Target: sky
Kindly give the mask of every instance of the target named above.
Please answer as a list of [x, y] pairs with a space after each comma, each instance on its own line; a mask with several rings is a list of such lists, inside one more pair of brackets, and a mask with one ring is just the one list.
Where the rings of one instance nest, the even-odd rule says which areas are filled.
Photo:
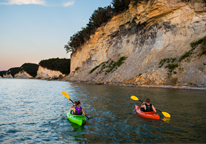
[[67, 43], [72, 35], [79, 31], [84, 27], [85, 27], [94, 11], [99, 7], [103, 7], [111, 5], [112, 0], [0, 0], [0, 71], [7, 70], [14, 67], [19, 67], [25, 63], [33, 63], [38, 64], [42, 60], [53, 58], [70, 58], [70, 53], [66, 53], [64, 47]]

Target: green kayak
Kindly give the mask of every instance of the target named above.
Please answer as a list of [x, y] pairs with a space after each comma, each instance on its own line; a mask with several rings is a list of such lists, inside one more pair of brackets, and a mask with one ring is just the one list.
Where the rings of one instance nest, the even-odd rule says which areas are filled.
[[71, 110], [69, 110], [67, 114], [67, 117], [70, 121], [79, 125], [83, 125], [82, 124], [86, 123], [86, 117], [83, 115], [75, 115], [71, 114]]

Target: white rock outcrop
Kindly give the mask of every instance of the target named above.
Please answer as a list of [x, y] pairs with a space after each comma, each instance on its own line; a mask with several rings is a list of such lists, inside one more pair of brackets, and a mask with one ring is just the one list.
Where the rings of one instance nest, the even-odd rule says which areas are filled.
[[34, 78], [26, 72], [24, 71], [22, 71], [14, 75], [14, 78], [25, 79], [27, 79]]
[[10, 74], [7, 74], [3, 75], [3, 78], [12, 78], [14, 77]]
[[64, 74], [63, 74], [59, 71], [50, 70], [46, 68], [42, 68], [44, 67], [39, 66], [39, 68], [37, 72], [37, 76], [34, 78], [41, 79], [55, 79], [60, 77], [60, 76], [64, 77], [66, 75]]

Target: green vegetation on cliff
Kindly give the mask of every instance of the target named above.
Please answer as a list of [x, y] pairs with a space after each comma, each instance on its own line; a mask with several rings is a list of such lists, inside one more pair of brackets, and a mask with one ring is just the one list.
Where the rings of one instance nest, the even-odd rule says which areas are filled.
[[37, 74], [37, 70], [38, 72], [39, 65], [30, 63], [24, 63], [21, 67], [20, 71], [25, 71], [26, 72], [33, 77], [35, 77]]
[[[93, 13], [89, 20], [89, 23], [85, 26], [87, 27], [81, 28], [83, 29], [77, 32], [77, 33], [70, 37], [70, 39], [67, 44], [64, 47], [67, 53], [68, 52], [73, 52], [77, 50], [80, 46], [90, 39], [90, 36], [95, 33], [96, 29], [101, 26], [108, 22], [112, 17], [118, 14], [123, 12], [128, 9], [130, 3], [134, 5], [136, 5], [141, 2], [147, 2], [150, 0], [113, 0], [111, 4], [111, 5], [108, 6], [103, 8], [101, 7], [100, 7], [96, 10]], [[190, 2], [193, 0], [180, 0], [183, 2]], [[206, 3], [206, 0], [203, 0], [201, 1]], [[151, 4], [153, 3], [152, 1]]]
[[192, 48], [191, 50], [190, 50], [180, 57], [179, 61], [181, 61], [186, 58], [190, 56], [197, 47], [198, 45], [202, 44], [201, 47], [201, 52], [199, 56], [201, 56], [205, 54], [206, 54], [206, 35], [205, 37], [197, 41], [190, 44]]
[[0, 71], [0, 75], [2, 78], [4, 74], [5, 75], [7, 71]]
[[13, 67], [15, 68], [10, 68], [6, 73], [7, 75], [11, 74], [14, 78], [14, 75], [20, 72], [21, 68], [19, 67]]
[[114, 16], [128, 9], [130, 2], [133, 2], [134, 5], [142, 1], [149, 1], [147, 0], [113, 0], [110, 6], [104, 7], [105, 8], [100, 7], [96, 10], [93, 13], [89, 20], [89, 22], [86, 26], [86, 27], [79, 31], [77, 33], [70, 37], [70, 39], [67, 45], [64, 46], [65, 50], [68, 52], [72, 52], [76, 50], [80, 46], [90, 39], [90, 36], [95, 33], [96, 29], [105, 23], [106, 23]]
[[59, 71], [64, 74], [69, 74], [70, 72], [70, 59], [64, 59], [66, 58], [61, 59], [57, 58], [50, 58], [52, 59], [42, 60], [40, 61], [39, 64], [41, 66], [48, 69], [53, 70]]
[[[206, 36], [204, 37], [201, 39], [197, 41], [191, 43], [190, 46], [191, 44], [191, 49], [181, 56], [178, 61], [177, 60], [176, 62], [177, 58], [166, 58], [162, 59], [159, 63], [159, 68], [160, 68], [166, 63], [168, 64], [164, 67], [167, 68], [168, 68], [168, 76], [171, 76], [173, 71], [174, 74], [177, 74], [177, 72], [173, 70], [179, 66], [178, 62], [180, 62], [187, 58], [188, 59], [193, 53], [196, 48], [200, 45], [200, 48], [199, 55], [197, 56], [201, 57], [202, 55], [206, 55]], [[204, 63], [203, 64], [204, 66]]]
[[121, 57], [117, 62], [115, 62], [112, 60], [111, 59], [105, 62], [103, 62], [99, 65], [95, 67], [89, 72], [90, 74], [94, 71], [101, 66], [101, 70], [95, 74], [101, 74], [104, 70], [105, 74], [106, 75], [111, 72], [115, 71], [116, 69], [122, 65], [127, 58], [128, 57], [123, 57], [125, 56]]
[[3, 76], [3, 73], [5, 76], [5, 74], [9, 75], [11, 74], [14, 78], [14, 75], [20, 72], [26, 71], [24, 72], [26, 72], [33, 77], [35, 77], [37, 74], [38, 69], [39, 65], [31, 63], [24, 63], [21, 67], [17, 67], [11, 68], [7, 71], [4, 71], [0, 72], [1, 75], [0, 76], [4, 77]]

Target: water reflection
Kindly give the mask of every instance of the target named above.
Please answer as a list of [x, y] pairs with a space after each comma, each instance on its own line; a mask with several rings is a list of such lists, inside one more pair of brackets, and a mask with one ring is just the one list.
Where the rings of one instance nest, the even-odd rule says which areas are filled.
[[81, 126], [68, 120], [68, 121], [71, 125], [73, 127], [73, 131], [71, 132], [81, 132], [85, 129], [84, 126], [86, 124], [81, 125]]
[[162, 121], [169, 123], [170, 122], [170, 118], [166, 117], [165, 117], [161, 119], [164, 120]]

